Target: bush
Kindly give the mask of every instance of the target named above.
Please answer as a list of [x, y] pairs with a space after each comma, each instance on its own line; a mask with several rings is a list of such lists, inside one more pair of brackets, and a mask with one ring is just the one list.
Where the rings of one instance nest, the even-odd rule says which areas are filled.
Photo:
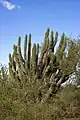
[[7, 77], [4, 82], [4, 78], [0, 78], [0, 120], [67, 120], [67, 118], [73, 118], [69, 120], [78, 120], [74, 118], [79, 118], [80, 118], [80, 89], [78, 89], [74, 86], [73, 85], [69, 85], [64, 88], [60, 88], [62, 89], [56, 94], [53, 94], [51, 98], [45, 104], [35, 103], [29, 103], [28, 105], [26, 93], [28, 89], [28, 86], [27, 89], [21, 89], [18, 83], [14, 81], [9, 79], [9, 76], [6, 75]]

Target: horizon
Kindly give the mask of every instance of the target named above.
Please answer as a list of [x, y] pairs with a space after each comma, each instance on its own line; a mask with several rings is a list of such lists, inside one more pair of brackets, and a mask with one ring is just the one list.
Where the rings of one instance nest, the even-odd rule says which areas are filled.
[[38, 42], [40, 43], [43, 41], [45, 32], [48, 27], [54, 31], [55, 32], [59, 32], [60, 36], [63, 32], [67, 35], [71, 35], [71, 36], [76, 38], [79, 34], [80, 36], [80, 27], [79, 29], [80, 23], [80, 18], [79, 14], [80, 10], [79, 5], [80, 7], [80, 2], [77, 0], [76, 1], [68, 0], [62, 1], [64, 0], [57, 0], [51, 1], [53, 0], [48, 1], [44, 0], [35, 0], [34, 2], [31, 0], [24, 0], [24, 3], [23, 1], [15, 0], [0, 0], [0, 38], [0, 63], [4, 64], [8, 64], [8, 54], [12, 52], [13, 48], [13, 44], [17, 44], [17, 39], [20, 35], [22, 38], [22, 45], [23, 47], [23, 43], [24, 35], [27, 34], [31, 33], [32, 35], [32, 43], [36, 42], [37, 44]]

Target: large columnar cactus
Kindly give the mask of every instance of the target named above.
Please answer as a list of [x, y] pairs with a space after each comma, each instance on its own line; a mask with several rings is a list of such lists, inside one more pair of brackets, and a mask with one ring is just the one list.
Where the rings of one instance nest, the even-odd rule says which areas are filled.
[[[48, 28], [45, 34], [45, 37], [44, 42], [42, 46], [41, 51], [39, 51], [39, 44], [33, 44], [33, 48], [31, 45], [31, 34], [29, 34], [29, 39], [27, 35], [25, 36], [24, 47], [24, 57], [22, 56], [21, 47], [21, 37], [19, 37], [18, 42], [18, 44], [13, 46], [13, 51], [14, 49], [12, 56], [10, 53], [9, 56], [9, 71], [11, 78], [17, 81], [19, 81], [19, 83], [22, 88], [26, 85], [26, 89], [30, 89], [30, 91], [32, 90], [31, 95], [32, 93], [35, 98], [35, 101], [38, 101], [42, 103], [48, 99], [52, 94], [57, 92], [57, 91], [61, 85], [63, 83], [68, 80], [70, 74], [71, 74], [75, 71], [77, 62], [76, 55], [77, 51], [78, 52], [76, 43], [73, 42], [68, 39], [67, 38], [64, 33], [62, 34], [60, 42], [58, 47], [55, 53], [54, 54], [54, 49], [58, 40], [58, 32], [54, 33], [52, 30], [51, 33], [49, 28]], [[65, 51], [68, 45], [69, 42], [69, 46], [67, 50], [68, 54], [67, 55]], [[34, 89], [35, 87], [35, 90], [32, 89]], [[30, 88], [29, 87], [30, 84]], [[28, 92], [27, 93], [28, 95]]]

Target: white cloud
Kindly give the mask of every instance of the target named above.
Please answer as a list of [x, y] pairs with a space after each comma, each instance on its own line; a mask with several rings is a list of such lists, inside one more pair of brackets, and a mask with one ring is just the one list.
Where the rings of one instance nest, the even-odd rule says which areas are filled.
[[17, 5], [16, 5], [12, 3], [7, 0], [0, 0], [0, 3], [9, 10], [12, 10], [17, 8], [20, 9], [22, 7]]

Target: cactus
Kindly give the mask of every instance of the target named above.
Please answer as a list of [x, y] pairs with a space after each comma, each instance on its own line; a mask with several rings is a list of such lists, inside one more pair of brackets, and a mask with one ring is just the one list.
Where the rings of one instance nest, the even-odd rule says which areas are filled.
[[25, 62], [27, 58], [26, 54], [27, 48], [27, 35], [25, 35], [24, 47], [24, 58]]
[[31, 55], [31, 34], [29, 34], [29, 38], [28, 45], [28, 69], [30, 69], [30, 65]]
[[39, 55], [39, 42], [37, 45], [36, 56], [36, 62], [37, 60], [36, 64], [37, 64]]
[[[41, 101], [41, 103], [45, 102], [50, 96], [50, 94], [55, 93], [56, 93], [59, 88], [64, 81], [68, 80], [70, 74], [73, 72], [76, 65], [77, 61], [74, 60], [74, 55], [76, 55], [77, 49], [76, 50], [76, 45], [72, 44], [69, 50], [69, 52], [67, 58], [64, 54], [66, 47], [68, 41], [64, 33], [62, 35], [58, 49], [57, 48], [56, 53], [54, 53], [54, 49], [58, 39], [58, 32], [54, 33], [52, 30], [51, 33], [49, 28], [48, 28], [45, 34], [45, 37], [44, 42], [40, 53], [39, 50], [39, 44], [36, 45], [34, 42], [33, 47], [31, 45], [31, 34], [29, 34], [29, 39], [27, 35], [25, 36], [24, 47], [24, 57], [22, 56], [21, 49], [21, 37], [19, 37], [18, 42], [18, 44], [13, 46], [13, 51], [14, 49], [12, 56], [10, 53], [9, 56], [9, 71], [11, 78], [17, 81], [19, 81], [19, 84], [23, 87], [27, 85], [30, 85], [30, 91], [32, 86], [32, 90], [34, 88], [38, 90], [33, 94], [35, 94], [34, 97], [37, 93], [38, 94], [36, 97], [36, 101]], [[71, 63], [71, 59], [73, 59], [73, 61], [75, 64], [74, 63], [73, 68], [69, 68]], [[27, 43], [27, 37], [28, 39], [28, 46]], [[75, 54], [70, 54], [73, 52]], [[38, 84], [38, 87], [35, 85]], [[40, 95], [42, 96], [40, 99]], [[26, 89], [28, 88], [26, 87], [25, 87]], [[28, 47], [28, 52], [27, 50]], [[43, 91], [44, 88], [44, 93]]]
[[61, 37], [61, 40], [58, 48], [56, 52], [56, 56], [61, 60], [63, 56], [66, 46], [66, 38], [64, 32]]
[[36, 53], [37, 49], [36, 48], [36, 44], [33, 45], [32, 54], [32, 59], [34, 72], [36, 72], [37, 61], [37, 57]]

